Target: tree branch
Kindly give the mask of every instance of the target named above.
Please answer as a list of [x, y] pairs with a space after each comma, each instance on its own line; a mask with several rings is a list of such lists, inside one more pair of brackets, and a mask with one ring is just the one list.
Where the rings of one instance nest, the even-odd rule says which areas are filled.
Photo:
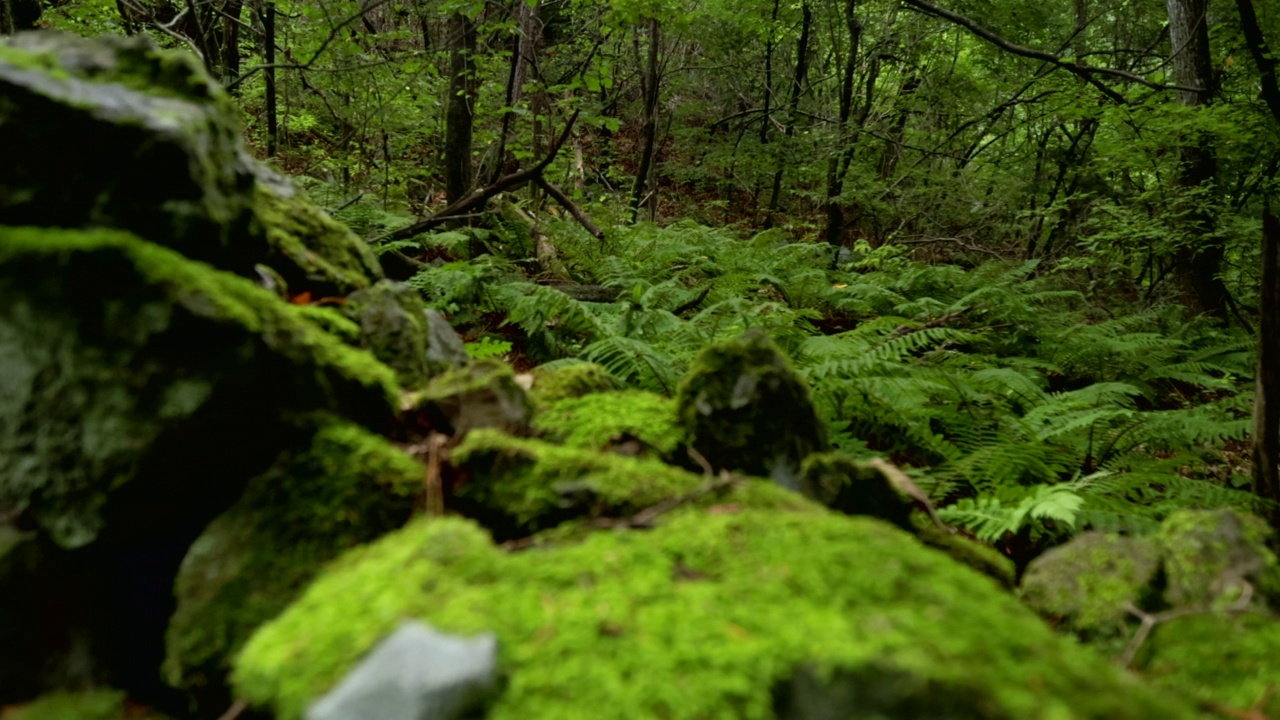
[[975, 35], [1010, 53], [1023, 57], [1044, 61], [1074, 74], [1090, 83], [1118, 104], [1128, 104], [1122, 95], [1099, 81], [1094, 75], [1103, 75], [1121, 78], [1157, 90], [1199, 91], [1200, 89], [1156, 83], [1130, 72], [1113, 68], [1093, 67], [1062, 59], [1057, 55], [1012, 43], [967, 17], [921, 0], [900, 0], [905, 4], [923, 13], [943, 19], [965, 28]]
[[538, 179], [555, 158], [567, 140], [581, 111], [575, 111], [568, 121], [563, 131], [548, 151], [545, 157], [535, 166], [506, 175], [486, 187], [476, 190], [429, 217], [375, 239], [374, 243], [381, 243], [407, 239], [424, 232], [443, 223], [449, 219], [468, 212], [483, 205], [491, 198], [504, 191]]

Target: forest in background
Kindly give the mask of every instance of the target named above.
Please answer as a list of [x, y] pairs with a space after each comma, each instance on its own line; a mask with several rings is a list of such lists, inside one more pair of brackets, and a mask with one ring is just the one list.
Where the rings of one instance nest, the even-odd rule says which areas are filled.
[[757, 325], [767, 329], [805, 375], [837, 447], [858, 457], [886, 455], [911, 470], [944, 517], [1021, 561], [1083, 527], [1143, 531], [1177, 508], [1235, 506], [1270, 512], [1257, 497], [1250, 453], [1257, 338], [1262, 313], [1263, 220], [1280, 166], [1280, 93], [1267, 40], [1280, 37], [1280, 12], [1268, 3], [1100, 0], [1043, 3], [844, 0], [463, 2], [70, 0], [47, 7], [41, 24], [83, 34], [144, 34], [197, 54], [240, 102], [251, 146], [299, 179], [312, 196], [373, 243], [385, 262], [458, 325], [476, 355], [503, 355], [518, 367], [596, 361], [628, 385], [669, 395], [699, 348]]

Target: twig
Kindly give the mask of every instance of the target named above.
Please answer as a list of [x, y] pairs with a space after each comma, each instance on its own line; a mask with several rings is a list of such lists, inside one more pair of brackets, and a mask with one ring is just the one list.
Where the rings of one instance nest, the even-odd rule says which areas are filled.
[[[1154, 614], [1145, 612], [1129, 601], [1125, 609], [1140, 620], [1141, 625], [1118, 660], [1123, 667], [1128, 668], [1132, 665], [1137, 653], [1145, 643], [1156, 626], [1163, 623], [1186, 616], [1212, 613], [1220, 609], [1210, 606], [1177, 608]], [[1247, 608], [1252, 598], [1254, 590], [1252, 584], [1242, 580], [1243, 584], [1241, 595], [1232, 605], [1221, 609], [1226, 612], [1240, 612]]]
[[248, 707], [247, 701], [241, 699], [237, 699], [233, 703], [223, 714], [219, 716], [218, 720], [234, 720], [240, 716]]

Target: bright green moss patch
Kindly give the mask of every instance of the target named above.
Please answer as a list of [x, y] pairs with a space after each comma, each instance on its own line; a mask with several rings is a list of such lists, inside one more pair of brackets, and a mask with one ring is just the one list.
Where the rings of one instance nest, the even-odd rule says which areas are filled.
[[814, 511], [794, 513], [748, 509], [713, 513], [686, 508], [653, 531], [600, 532], [573, 546], [511, 554], [498, 552], [479, 528], [459, 519], [421, 521], [342, 558], [290, 609], [255, 635], [235, 664], [236, 693], [290, 720], [300, 718], [306, 706], [333, 686], [365, 652], [406, 618], [421, 618], [446, 631], [467, 634], [493, 630], [501, 640], [501, 662], [510, 682], [489, 716], [492, 720], [577, 719], [618, 718], [771, 718], [771, 689], [803, 664], [854, 675], [891, 672], [971, 699], [969, 718], [1050, 719], [1191, 718], [1190, 714], [1161, 700], [1089, 652], [1052, 634], [1038, 619], [986, 579], [919, 545], [912, 537], [879, 521]]
[[595, 392], [578, 397], [569, 397], [552, 402], [534, 417], [533, 425], [550, 439], [574, 447], [589, 449], [602, 449], [614, 442], [630, 437], [641, 441], [661, 455], [669, 455], [680, 446], [685, 435], [676, 422], [674, 401], [659, 395], [642, 391]]
[[1172, 515], [1163, 522], [1157, 539], [1164, 553], [1164, 565], [1167, 581], [1166, 598], [1173, 605], [1231, 604], [1239, 595], [1246, 581], [1255, 589], [1280, 600], [1280, 562], [1266, 545], [1272, 531], [1261, 518], [1229, 509], [1213, 511], [1183, 511]]
[[618, 389], [618, 382], [604, 367], [593, 363], [576, 363], [569, 366], [550, 370], [543, 368], [534, 369], [534, 382], [529, 395], [539, 410], [562, 399], [581, 397], [592, 393], [605, 392]]
[[704, 478], [650, 459], [634, 458], [551, 444], [543, 441], [514, 438], [493, 430], [478, 430], [469, 434], [462, 444], [452, 452], [453, 462], [468, 469], [472, 481], [461, 491], [463, 498], [496, 513], [508, 516], [526, 530], [544, 529], [571, 517], [606, 515], [611, 516], [636, 511], [665, 499], [686, 494], [704, 486]]
[[343, 551], [401, 526], [411, 515], [415, 498], [421, 491], [424, 468], [412, 458], [366, 430], [331, 417], [319, 417], [311, 442], [282, 458], [272, 470], [250, 482], [238, 503], [213, 522], [189, 549], [176, 581], [178, 606], [167, 633], [166, 681], [192, 691], [222, 686], [232, 655], [258, 626], [284, 609], [323, 565]]

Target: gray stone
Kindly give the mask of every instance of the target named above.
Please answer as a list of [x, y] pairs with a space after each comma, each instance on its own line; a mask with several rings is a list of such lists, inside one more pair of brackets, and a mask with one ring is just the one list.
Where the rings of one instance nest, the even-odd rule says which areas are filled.
[[306, 720], [449, 720], [460, 718], [482, 706], [497, 692], [497, 639], [491, 632], [470, 639], [440, 632], [421, 622], [407, 622], [383, 641], [328, 694], [312, 705], [305, 714]]
[[424, 391], [409, 401], [409, 409], [423, 412], [429, 425], [435, 430], [457, 436], [477, 428], [496, 428], [512, 434], [528, 434], [532, 412], [532, 405], [526, 392], [518, 383], [510, 366], [495, 358], [485, 358], [470, 363], [464, 367], [449, 371], [433, 378]]
[[1064, 621], [1068, 627], [1093, 635], [1122, 631], [1129, 614], [1128, 605], [1142, 606], [1160, 567], [1160, 548], [1154, 541], [1094, 532], [1081, 534], [1065, 544], [1047, 551], [1029, 564], [1022, 580], [1020, 593], [1024, 602], [1044, 616]]
[[426, 356], [428, 364], [434, 372], [461, 367], [469, 363], [469, 356], [461, 338], [446, 319], [435, 308], [427, 308], [425, 312], [429, 339]]
[[428, 360], [430, 328], [425, 314], [425, 305], [417, 291], [402, 283], [384, 280], [373, 286], [349, 295], [343, 307], [343, 313], [360, 327], [359, 344], [395, 370], [401, 383], [408, 387], [422, 387], [431, 376]]

